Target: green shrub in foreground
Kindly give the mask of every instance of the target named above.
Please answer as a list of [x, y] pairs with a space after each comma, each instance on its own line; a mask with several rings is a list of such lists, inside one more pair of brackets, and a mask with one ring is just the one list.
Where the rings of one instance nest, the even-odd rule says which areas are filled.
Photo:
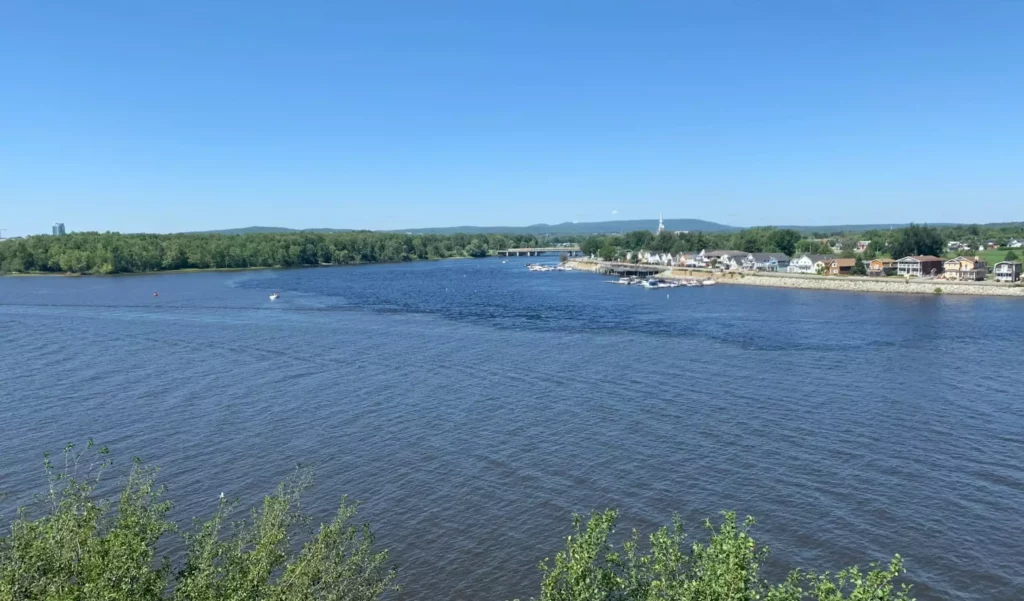
[[[61, 471], [45, 460], [48, 488], [36, 511], [20, 510], [6, 535], [0, 538], [0, 601], [290, 601], [321, 600], [372, 601], [397, 590], [394, 568], [389, 566], [387, 551], [375, 551], [369, 527], [352, 525], [356, 507], [343, 499], [334, 520], [313, 530], [299, 507], [300, 494], [312, 483], [308, 472], [298, 472], [241, 520], [230, 520], [236, 505], [221, 498], [212, 517], [183, 533], [166, 518], [171, 506], [155, 482], [156, 471], [136, 461], [128, 472], [117, 501], [106, 500], [96, 491], [109, 465], [106, 449], [95, 449], [90, 442], [83, 453], [67, 446]], [[751, 518], [739, 524], [734, 513], [725, 513], [719, 526], [706, 522], [708, 541], [689, 543], [678, 519], [643, 540], [637, 532], [619, 546], [611, 542], [617, 513], [611, 510], [577, 518], [564, 550], [542, 564], [541, 601], [909, 601], [907, 589], [893, 584], [904, 571], [899, 555], [886, 567], [874, 565], [865, 573], [854, 567], [835, 575], [794, 572], [782, 583], [770, 584], [758, 574], [768, 551], [750, 538]], [[175, 538], [185, 546], [185, 560], [177, 568], [156, 550]]]
[[866, 573], [854, 566], [835, 575], [793, 571], [784, 582], [773, 585], [759, 575], [759, 567], [769, 553], [766, 548], [757, 546], [749, 531], [754, 522], [749, 517], [739, 525], [734, 513], [726, 512], [718, 526], [705, 522], [709, 541], [688, 543], [679, 519], [650, 535], [645, 544], [635, 530], [629, 540], [617, 546], [609, 541], [617, 515], [614, 510], [592, 514], [586, 521], [577, 515], [573, 533], [567, 540], [566, 548], [540, 566], [544, 574], [540, 601], [804, 601], [909, 601], [909, 587], [901, 586], [897, 589], [894, 582], [904, 571], [901, 558], [897, 555], [887, 566], [872, 565]]

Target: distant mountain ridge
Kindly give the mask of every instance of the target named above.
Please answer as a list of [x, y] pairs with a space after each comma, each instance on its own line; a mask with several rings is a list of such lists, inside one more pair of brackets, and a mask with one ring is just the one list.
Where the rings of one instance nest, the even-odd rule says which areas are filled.
[[[463, 226], [390, 230], [396, 233], [423, 234], [516, 234], [561, 235], [616, 234], [639, 230], [657, 231], [658, 220], [618, 220], [599, 222], [566, 222], [558, 224], [537, 224], [525, 226]], [[883, 224], [811, 225], [777, 225], [772, 227], [796, 230], [804, 234], [814, 233], [833, 234], [844, 232], [852, 233], [873, 230], [897, 229], [908, 227], [908, 223]], [[665, 219], [665, 226], [668, 231], [734, 232], [749, 228], [733, 226], [697, 219]], [[235, 235], [259, 233], [290, 233], [305, 232], [324, 233], [357, 231], [352, 229], [320, 228], [297, 229], [280, 227], [252, 226], [248, 227], [188, 233]], [[1014, 225], [1019, 222], [976, 224], [988, 227], [996, 227]], [[968, 224], [948, 223], [924, 224], [934, 227], [953, 227]]]
[[[651, 220], [627, 220], [596, 222], [566, 222], [558, 224], [537, 224], [525, 226], [462, 226], [389, 230], [398, 233], [423, 234], [477, 234], [481, 233], [494, 234], [526, 234], [549, 235], [613, 234], [646, 229], [656, 231], [658, 224], [658, 219]], [[317, 228], [297, 229], [279, 227], [251, 226], [250, 227], [194, 232], [189, 233], [237, 235], [257, 233], [319, 232], [321, 233], [354, 231], [350, 229]], [[665, 227], [671, 231], [691, 231], [720, 232], [737, 231], [741, 228], [698, 219], [665, 219]]]

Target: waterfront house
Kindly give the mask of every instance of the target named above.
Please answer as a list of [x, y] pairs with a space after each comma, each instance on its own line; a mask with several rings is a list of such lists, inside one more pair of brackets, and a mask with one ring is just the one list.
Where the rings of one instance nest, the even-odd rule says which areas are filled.
[[674, 264], [673, 258], [670, 253], [662, 253], [643, 250], [637, 255], [642, 263], [665, 266], [670, 266]]
[[886, 276], [891, 275], [896, 272], [897, 268], [896, 260], [888, 259], [875, 259], [871, 260], [867, 267], [868, 276]]
[[706, 267], [702, 261], [699, 253], [689, 252], [681, 253], [677, 256], [677, 264], [683, 266], [692, 268], [699, 267]]
[[897, 274], [903, 276], [918, 277], [941, 274], [943, 267], [943, 260], [937, 257], [929, 255], [922, 256], [908, 256], [897, 260]]
[[852, 258], [837, 258], [828, 263], [827, 275], [849, 275], [856, 263], [856, 259]]
[[870, 240], [866, 241], [858, 241], [853, 252], [862, 253], [866, 251], [871, 242]]
[[750, 253], [743, 259], [742, 268], [751, 271], [766, 271], [771, 272], [786, 271], [790, 262], [790, 257], [782, 253]]
[[1021, 262], [1015, 261], [1004, 261], [994, 264], [994, 274], [996, 281], [1003, 282], [1017, 282], [1021, 280], [1022, 270], [1022, 266]]
[[959, 257], [945, 261], [943, 266], [944, 268], [943, 278], [948, 280], [965, 281], [983, 281], [987, 274], [987, 262], [978, 257], [971, 257], [957, 256]]
[[816, 266], [820, 262], [823, 270], [826, 261], [830, 261], [836, 257], [829, 255], [803, 254], [791, 261], [785, 271], [791, 273], [801, 273], [812, 274], [819, 273]]
[[728, 268], [728, 258], [731, 256], [739, 257], [747, 254], [737, 250], [708, 250], [704, 249], [695, 258], [698, 267], [715, 267], [722, 263], [723, 268]]
[[737, 271], [743, 269], [743, 264], [747, 255], [744, 253], [738, 253], [734, 254], [724, 255], [718, 259], [716, 266], [723, 270]]

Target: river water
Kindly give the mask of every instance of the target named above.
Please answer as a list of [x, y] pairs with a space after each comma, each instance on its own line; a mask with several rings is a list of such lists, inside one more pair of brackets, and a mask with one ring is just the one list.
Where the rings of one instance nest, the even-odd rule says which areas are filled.
[[601, 276], [579, 273], [530, 273], [521, 260], [488, 259], [342, 268], [90, 278], [0, 278], [0, 489], [11, 493], [8, 504], [42, 488], [41, 454], [90, 437], [111, 446], [123, 463], [135, 454], [160, 467], [178, 518], [209, 515], [221, 492], [251, 504], [301, 464], [314, 466], [318, 479], [305, 507], [321, 519], [331, 515], [342, 493], [362, 502], [360, 511], [397, 562], [405, 599], [500, 600], [539, 594], [537, 563], [561, 548], [574, 512], [617, 506], [623, 528], [652, 529], [678, 513], [696, 534], [701, 520], [727, 508], [759, 518], [754, 536], [772, 548], [771, 572], [797, 567], [829, 570], [903, 554], [918, 600], [1012, 600], [1024, 598], [1024, 376], [1021, 362], [1024, 304], [1018, 299], [876, 295], [724, 286], [656, 291], [608, 285]]

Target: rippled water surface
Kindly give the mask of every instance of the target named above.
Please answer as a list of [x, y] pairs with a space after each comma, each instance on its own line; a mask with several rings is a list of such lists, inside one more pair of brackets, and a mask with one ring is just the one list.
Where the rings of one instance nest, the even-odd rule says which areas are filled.
[[695, 532], [700, 520], [726, 508], [759, 518], [755, 534], [772, 548], [771, 572], [798, 566], [825, 570], [903, 554], [919, 600], [1012, 600], [1024, 598], [1024, 368], [1024, 304], [1016, 299], [891, 296], [735, 287], [652, 291], [608, 285], [601, 276], [576, 273], [529, 273], [520, 262], [489, 259], [346, 268], [94, 278], [0, 278], [0, 487], [18, 500], [41, 488], [41, 453], [90, 436], [112, 446], [121, 459], [137, 454], [161, 467], [179, 518], [210, 514], [221, 491], [252, 503], [301, 463], [315, 466], [318, 480], [306, 508], [326, 519], [343, 493], [362, 501], [361, 511], [399, 566], [406, 599], [499, 600], [538, 594], [537, 562], [560, 548], [574, 512], [617, 506], [624, 527], [652, 528], [679, 513]]

